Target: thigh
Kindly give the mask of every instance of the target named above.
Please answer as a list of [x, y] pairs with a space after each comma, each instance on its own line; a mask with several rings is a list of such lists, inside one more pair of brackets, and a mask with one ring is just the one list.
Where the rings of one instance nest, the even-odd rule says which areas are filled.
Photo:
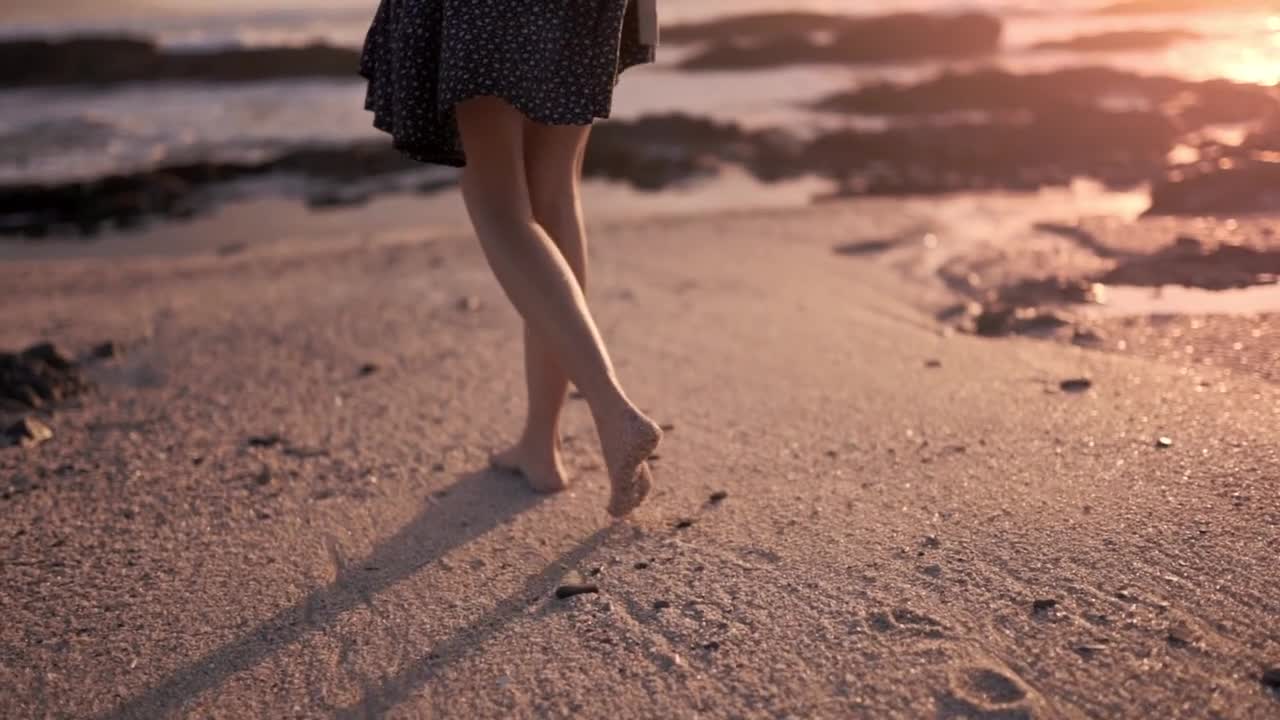
[[577, 209], [578, 187], [591, 126], [547, 125], [526, 121], [524, 132], [524, 156], [526, 180], [535, 212], [542, 216], [554, 216], [574, 213]]
[[528, 214], [532, 214], [525, 172], [524, 147], [524, 128], [526, 121], [522, 113], [501, 98], [484, 96], [466, 100], [456, 106], [457, 123], [467, 161], [462, 180], [464, 192], [479, 194], [488, 201], [508, 203], [515, 210]]

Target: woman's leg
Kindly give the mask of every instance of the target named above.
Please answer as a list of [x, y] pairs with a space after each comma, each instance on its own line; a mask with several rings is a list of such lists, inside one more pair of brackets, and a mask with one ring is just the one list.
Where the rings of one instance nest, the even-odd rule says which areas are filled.
[[[525, 164], [525, 117], [500, 99], [484, 97], [458, 104], [458, 123], [469, 162], [462, 179], [462, 193], [484, 252], [500, 284], [533, 333], [541, 341], [587, 398], [599, 433], [613, 491], [608, 511], [623, 516], [642, 502], [649, 489], [650, 477], [645, 461], [661, 440], [661, 430], [628, 400], [618, 382], [611, 361], [587, 307], [584, 293], [568, 262], [534, 215]], [[545, 144], [535, 138], [537, 154]]]
[[[585, 228], [581, 209], [579, 181], [589, 128], [569, 126], [550, 126], [524, 121], [524, 154], [526, 179], [534, 218], [548, 234], [567, 263], [581, 289], [586, 290], [587, 256]], [[566, 488], [567, 482], [560, 456], [560, 434], [559, 421], [569, 384], [569, 378], [550, 347], [526, 323], [524, 332], [526, 377], [528, 393], [528, 413], [522, 434], [515, 446], [494, 456], [494, 464], [522, 472], [537, 491], [555, 492]]]

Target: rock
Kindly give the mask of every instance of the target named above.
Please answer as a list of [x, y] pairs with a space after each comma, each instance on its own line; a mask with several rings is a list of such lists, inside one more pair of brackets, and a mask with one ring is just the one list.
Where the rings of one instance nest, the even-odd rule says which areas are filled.
[[479, 297], [469, 295], [462, 298], [460, 298], [457, 304], [458, 309], [465, 312], [475, 312], [482, 308], [482, 302]]
[[1073, 330], [1072, 340], [1073, 344], [1083, 346], [1094, 347], [1103, 344], [1106, 340], [1105, 336], [1098, 330], [1091, 328], [1082, 328], [1078, 327]]
[[942, 361], [935, 359], [925, 360], [924, 366], [929, 369], [938, 369], [942, 367]]
[[1181, 649], [1188, 647], [1192, 644], [1192, 641], [1176, 630], [1167, 634], [1166, 641], [1170, 647]]
[[1222, 290], [1274, 284], [1274, 276], [1280, 274], [1280, 251], [1269, 248], [1257, 248], [1240, 245], [1222, 244], [1209, 249], [1192, 250], [1187, 243], [1176, 243], [1158, 252], [1131, 257], [1113, 268], [1102, 279], [1106, 282], [1122, 285], [1156, 287], [1166, 285], [1180, 285], [1215, 290]]
[[74, 397], [88, 390], [91, 386], [76, 364], [64, 353], [51, 343], [40, 343], [18, 353], [0, 353], [0, 408], [7, 407], [17, 410], [36, 409]]
[[692, 519], [684, 518], [677, 521], [673, 526], [677, 529], [686, 529], [693, 526], [695, 521]]
[[1151, 205], [1144, 215], [1226, 215], [1273, 212], [1280, 210], [1280, 163], [1265, 157], [1255, 157], [1255, 151], [1274, 155], [1274, 151], [1235, 150], [1238, 156], [1221, 158], [1218, 162], [1204, 163], [1195, 166], [1174, 168], [1154, 180], [1151, 191]]
[[1184, 253], [1198, 256], [1204, 254], [1205, 250], [1205, 245], [1203, 241], [1196, 237], [1188, 235], [1180, 235], [1175, 239], [1173, 247], [1178, 251]]
[[975, 333], [987, 337], [998, 337], [1012, 334], [1016, 315], [1015, 308], [1004, 306], [996, 306], [983, 309], [981, 313], [973, 319]]
[[1082, 393], [1087, 391], [1091, 388], [1093, 384], [1091, 380], [1087, 378], [1074, 378], [1061, 381], [1060, 388], [1063, 392], [1072, 393]]
[[672, 671], [686, 667], [687, 664], [683, 657], [678, 654], [673, 652], [669, 653], [662, 651], [658, 651], [654, 653], [654, 661], [657, 666], [663, 670]]
[[653, 604], [653, 609], [658, 610], [667, 609], [671, 607], [671, 602], [664, 600], [656, 600]]
[[835, 254], [849, 256], [860, 256], [878, 254], [891, 249], [899, 243], [895, 240], [871, 240], [867, 241], [854, 242], [836, 246], [832, 249]]
[[254, 478], [254, 482], [259, 486], [265, 486], [270, 484], [272, 480], [272, 474], [271, 469], [264, 464]]
[[1029, 335], [1040, 335], [1051, 334], [1064, 327], [1072, 325], [1071, 319], [1057, 312], [1037, 309], [1033, 309], [1029, 311], [1015, 313], [1016, 322], [1014, 328], [1014, 333]]
[[942, 569], [940, 565], [936, 564], [931, 564], [922, 568], [921, 571], [925, 575], [936, 578], [941, 577], [942, 573]]
[[635, 569], [640, 570], [646, 569], [650, 566], [648, 562], [644, 561], [638, 561], [633, 566]]
[[597, 585], [591, 584], [563, 584], [556, 588], [555, 594], [557, 598], [561, 600], [584, 594], [595, 594], [599, 593], [599, 589]]
[[[1035, 120], [1062, 127], [1088, 116], [1088, 121], [1099, 123], [1091, 132], [1112, 132], [1124, 129], [1135, 149], [1165, 146], [1183, 133], [1221, 122], [1250, 122], [1266, 117], [1276, 107], [1267, 87], [1214, 80], [1196, 82], [1175, 78], [1144, 75], [1101, 66], [1068, 68], [1041, 73], [1017, 74], [990, 67], [971, 72], [948, 72], [920, 84], [869, 84], [818, 101], [821, 109], [857, 114], [933, 116], [962, 112], [983, 112], [1011, 120], [1014, 114], [1031, 114]], [[1106, 98], [1120, 94], [1142, 101], [1151, 111], [1117, 112], [1106, 107]], [[1165, 128], [1157, 136], [1142, 138], [1123, 126], [1134, 122], [1151, 123], [1146, 129]], [[1081, 136], [1079, 131], [1063, 135], [1063, 139], [1073, 144]], [[1178, 99], [1182, 103], [1163, 112], [1157, 109]], [[1156, 122], [1160, 118], [1177, 121], [1182, 128]], [[1079, 115], [1055, 120], [1053, 115], [1062, 113]], [[1163, 171], [1168, 163], [1160, 162], [1157, 171]]]
[[380, 366], [374, 363], [364, 363], [358, 370], [358, 375], [361, 377], [367, 377], [377, 373], [380, 369]]
[[1168, 437], [1159, 437], [1156, 442], [1156, 447], [1162, 449], [1171, 448], [1174, 444], [1172, 439]]
[[941, 547], [941, 542], [936, 535], [928, 535], [922, 539], [921, 544], [924, 547], [934, 549]]
[[19, 40], [0, 42], [0, 86], [18, 87], [41, 85], [99, 85], [125, 82], [202, 81], [210, 82], [263, 80], [277, 78], [320, 77], [349, 77], [359, 69], [358, 51], [315, 44], [306, 47], [256, 48], [251, 47], [199, 52], [179, 52], [163, 49], [147, 39], [118, 36], [83, 36], [56, 40]]
[[102, 360], [116, 359], [122, 355], [120, 347], [113, 341], [108, 340], [93, 347], [90, 352], [90, 356], [95, 359]]
[[[672, 28], [667, 35], [675, 34], [677, 38], [711, 40], [710, 46], [680, 63], [683, 69], [696, 70], [774, 67], [796, 64], [827, 63], [845, 64], [892, 62], [933, 58], [971, 57], [991, 54], [998, 50], [1003, 27], [997, 18], [982, 14], [935, 15], [917, 12], [868, 17], [828, 16], [815, 28], [816, 16], [807, 14], [795, 16], [766, 15], [750, 26], [751, 18], [730, 18], [718, 27], [715, 21], [698, 27]], [[827, 39], [815, 37], [814, 31], [827, 35]]]
[[274, 447], [281, 445], [284, 441], [283, 437], [277, 434], [252, 436], [247, 439], [248, 446], [253, 447], [267, 448]]
[[1054, 611], [1058, 604], [1056, 600], [1052, 599], [1038, 599], [1033, 601], [1032, 608], [1033, 615], [1047, 615]]
[[74, 361], [65, 353], [52, 343], [45, 342], [31, 346], [22, 352], [22, 356], [27, 359], [39, 361], [56, 370], [65, 371], [74, 368]]
[[53, 430], [39, 420], [28, 416], [16, 422], [5, 430], [5, 437], [11, 444], [20, 446], [24, 448], [33, 448], [53, 438]]
[[1280, 696], [1280, 665], [1264, 669], [1260, 677], [1260, 680], [1263, 686]]
[[[246, 179], [270, 175], [301, 177], [304, 194], [324, 193], [327, 186], [363, 179], [370, 190], [390, 191], [398, 189], [393, 176], [421, 167], [385, 142], [359, 141], [344, 145], [294, 148], [256, 161], [224, 161], [209, 159], [166, 165], [121, 175], [51, 184], [12, 185], [0, 187], [0, 233], [43, 237], [56, 230], [90, 234], [104, 224], [113, 223], [122, 228], [131, 228], [147, 217], [187, 218], [206, 209], [207, 189]], [[382, 184], [372, 184], [371, 178], [388, 178]], [[244, 246], [229, 246], [232, 252], [240, 252]]]
[[1103, 652], [1107, 649], [1106, 645], [1098, 643], [1079, 644], [1072, 649], [1086, 659], [1090, 659], [1096, 655]]
[[675, 430], [675, 425], [672, 423], [664, 423], [660, 425], [660, 429], [664, 432], [671, 432]]

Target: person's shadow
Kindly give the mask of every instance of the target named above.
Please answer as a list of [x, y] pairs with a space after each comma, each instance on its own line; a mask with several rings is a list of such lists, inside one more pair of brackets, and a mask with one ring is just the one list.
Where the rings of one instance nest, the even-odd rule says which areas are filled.
[[[296, 604], [282, 610], [233, 641], [175, 670], [154, 686], [126, 700], [100, 719], [105, 720], [164, 717], [176, 714], [191, 700], [313, 633], [321, 632], [344, 613], [367, 602], [373, 595], [409, 577], [419, 569], [536, 505], [543, 497], [529, 491], [508, 473], [485, 469], [462, 476], [399, 532], [380, 543], [368, 557], [342, 567], [333, 583], [313, 591]], [[478, 621], [462, 629], [378, 687], [369, 689], [358, 705], [339, 711], [339, 715], [366, 714], [401, 702], [436, 669], [468, 641], [478, 644], [475, 636], [492, 633], [533, 594], [543, 593], [567, 566], [579, 562], [603, 542], [609, 531], [602, 528], [530, 580], [522, 591], [504, 601]], [[459, 522], [480, 507], [482, 511], [465, 522]]]

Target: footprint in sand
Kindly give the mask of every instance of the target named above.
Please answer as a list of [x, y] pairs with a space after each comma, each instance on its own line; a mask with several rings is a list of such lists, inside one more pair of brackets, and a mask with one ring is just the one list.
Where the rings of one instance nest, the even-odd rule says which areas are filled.
[[1006, 704], [1019, 701], [1026, 697], [1026, 692], [1016, 681], [996, 671], [984, 668], [975, 670], [969, 672], [966, 678], [968, 687], [972, 692], [986, 701], [998, 704]]
[[937, 695], [938, 717], [951, 719], [966, 718], [975, 718], [983, 720], [1028, 720], [1034, 716], [1032, 709], [1026, 705], [1028, 691], [1024, 684], [1009, 674], [990, 667], [969, 667], [959, 671], [951, 677], [949, 691]]
[[898, 631], [921, 635], [932, 638], [944, 638], [944, 626], [941, 622], [930, 616], [904, 607], [897, 607], [888, 612], [882, 611], [874, 611], [868, 614], [866, 624], [874, 631], [880, 633], [887, 633]]

